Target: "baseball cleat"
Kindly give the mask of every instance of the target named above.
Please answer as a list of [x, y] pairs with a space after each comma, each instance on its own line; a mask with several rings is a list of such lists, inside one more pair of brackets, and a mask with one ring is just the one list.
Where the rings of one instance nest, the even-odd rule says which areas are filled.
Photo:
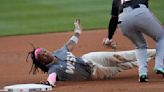
[[144, 74], [144, 75], [139, 76], [139, 82], [148, 82], [148, 76]]
[[161, 74], [164, 78], [164, 68], [157, 68], [156, 70], [155, 68], [155, 73], [157, 74]]

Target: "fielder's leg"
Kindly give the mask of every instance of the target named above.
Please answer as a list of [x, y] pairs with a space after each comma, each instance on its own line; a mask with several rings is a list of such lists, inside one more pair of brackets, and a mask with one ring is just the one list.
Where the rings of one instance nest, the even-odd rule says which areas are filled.
[[143, 15], [141, 20], [145, 20], [145, 22], [141, 22], [140, 20], [139, 24], [140, 22], [140, 28], [142, 28], [141, 30], [147, 35], [153, 38], [156, 42], [156, 51], [155, 64], [155, 68], [154, 66], [155, 72], [162, 74], [164, 77], [164, 30], [161, 25], [160, 23], [150, 11], [146, 8], [147, 10]]

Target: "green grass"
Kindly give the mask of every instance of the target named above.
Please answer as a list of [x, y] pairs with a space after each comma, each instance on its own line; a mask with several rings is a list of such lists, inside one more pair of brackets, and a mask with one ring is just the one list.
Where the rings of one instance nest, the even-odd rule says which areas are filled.
[[[81, 19], [82, 25], [84, 29], [106, 28], [107, 28], [108, 22], [110, 16], [111, 2], [113, 0], [0, 0], [0, 36], [13, 35], [21, 35], [32, 34], [52, 32], [72, 31], [74, 19], [79, 18]], [[164, 0], [160, 0], [156, 1], [154, 0], [150, 0], [151, 2], [151, 9], [154, 13], [159, 18], [162, 23], [164, 23], [164, 10], [163, 12], [164, 6], [161, 4], [164, 4]]]
[[160, 21], [163, 25], [164, 23], [164, 0], [149, 0], [150, 2], [150, 9], [154, 14]]

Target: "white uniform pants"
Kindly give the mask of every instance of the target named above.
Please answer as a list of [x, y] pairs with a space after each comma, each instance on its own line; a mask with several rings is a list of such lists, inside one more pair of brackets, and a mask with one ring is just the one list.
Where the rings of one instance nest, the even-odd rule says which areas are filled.
[[[81, 57], [86, 61], [84, 62], [91, 63], [92, 63], [94, 67], [93, 66], [92, 79], [104, 79], [109, 78], [115, 75], [119, 72], [133, 68], [138, 66], [137, 63], [136, 57], [135, 54], [135, 50], [129, 50], [131, 51], [127, 51], [111, 52], [91, 52], [87, 54], [85, 54]], [[148, 49], [148, 60], [151, 60], [149, 59], [154, 58], [156, 52], [155, 49]]]

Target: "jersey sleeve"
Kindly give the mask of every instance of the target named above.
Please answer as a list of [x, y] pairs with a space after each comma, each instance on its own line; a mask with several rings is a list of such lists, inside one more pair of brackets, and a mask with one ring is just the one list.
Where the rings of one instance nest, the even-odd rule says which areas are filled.
[[67, 52], [69, 51], [66, 45], [63, 46], [63, 47], [53, 52], [53, 55], [57, 57], [57, 58], [61, 60], [65, 60], [67, 56]]
[[118, 22], [119, 8], [120, 0], [113, 0], [112, 5], [111, 16], [108, 27], [108, 38], [111, 39], [112, 39], [113, 36], [116, 30], [116, 29]]
[[49, 76], [50, 74], [55, 72], [56, 74], [57, 72], [57, 70], [58, 66], [56, 65], [52, 65], [50, 69], [49, 67], [48, 74]]
[[118, 17], [119, 12], [119, 8], [120, 0], [113, 0], [112, 4], [111, 15], [117, 17]]

